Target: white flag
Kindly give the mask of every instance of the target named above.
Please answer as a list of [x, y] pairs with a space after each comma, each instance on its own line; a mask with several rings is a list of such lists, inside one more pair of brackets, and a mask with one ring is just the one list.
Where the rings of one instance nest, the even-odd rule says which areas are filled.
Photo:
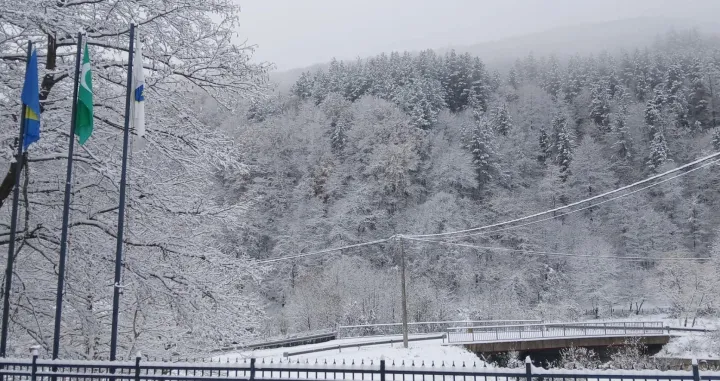
[[137, 39], [134, 59], [133, 78], [134, 100], [133, 107], [134, 105], [133, 113], [134, 125], [138, 136], [143, 137], [145, 134], [145, 126], [144, 103], [145, 99], [144, 95], [145, 83], [143, 64], [142, 47], [138, 30], [136, 32]]

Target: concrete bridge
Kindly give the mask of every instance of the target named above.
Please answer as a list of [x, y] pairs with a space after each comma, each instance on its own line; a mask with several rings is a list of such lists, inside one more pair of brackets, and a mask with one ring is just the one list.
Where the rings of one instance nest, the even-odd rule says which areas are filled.
[[448, 345], [461, 345], [474, 353], [493, 353], [513, 351], [525, 352], [555, 350], [572, 347], [607, 347], [623, 345], [630, 339], [637, 339], [645, 345], [655, 347], [667, 344], [671, 336], [668, 329], [660, 322], [601, 322], [597, 323], [557, 323], [493, 326], [463, 327], [448, 328]]

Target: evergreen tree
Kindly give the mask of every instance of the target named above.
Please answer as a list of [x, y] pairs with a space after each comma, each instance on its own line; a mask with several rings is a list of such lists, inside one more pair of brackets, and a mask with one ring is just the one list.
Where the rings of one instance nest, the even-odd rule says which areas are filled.
[[531, 81], [536, 81], [539, 79], [538, 74], [538, 63], [534, 56], [533, 52], [530, 52], [526, 58], [524, 64], [524, 72], [527, 79]]
[[352, 116], [350, 110], [351, 102], [338, 93], [331, 93], [324, 100], [320, 107], [326, 116], [330, 129], [330, 136], [332, 149], [337, 154], [341, 153], [347, 144], [347, 131], [350, 127], [352, 122]]
[[715, 127], [713, 130], [713, 141], [712, 139], [714, 149], [719, 152], [720, 152], [720, 127]]
[[540, 127], [539, 136], [539, 143], [540, 153], [538, 156], [538, 161], [543, 164], [545, 164], [547, 160], [550, 156], [552, 152], [552, 148], [551, 143], [547, 134], [544, 127]]
[[300, 77], [291, 88], [291, 93], [301, 98], [302, 99], [306, 99], [312, 96], [313, 81], [312, 76], [309, 72], [303, 72]]
[[634, 66], [628, 52], [623, 50], [621, 54], [620, 66], [619, 69], [620, 71], [619, 76], [622, 83], [626, 88], [630, 88], [634, 78]]
[[571, 130], [568, 125], [567, 117], [561, 113], [558, 113], [553, 120], [553, 125], [555, 133], [555, 142], [556, 162], [560, 169], [560, 178], [563, 182], [567, 180], [570, 175], [570, 166], [573, 156], [573, 145], [574, 143]]
[[357, 100], [369, 92], [371, 84], [371, 80], [369, 74], [368, 65], [365, 65], [362, 60], [358, 59], [355, 63], [348, 65], [348, 70], [349, 72], [347, 76], [349, 82], [346, 88], [347, 93], [345, 94], [345, 98], [353, 102]]
[[682, 69], [680, 63], [673, 63], [668, 69], [665, 79], [666, 99], [667, 103], [672, 104], [677, 101], [676, 96], [683, 86], [683, 78]]
[[697, 125], [690, 123], [688, 105], [684, 90], [679, 90], [673, 97], [673, 102], [668, 104], [670, 113], [673, 117], [674, 125], [678, 130], [687, 130], [691, 127], [695, 128]]
[[512, 120], [508, 111], [507, 104], [503, 103], [503, 104], [495, 109], [495, 113], [493, 118], [493, 122], [494, 130], [503, 136], [507, 136], [508, 132], [512, 129]]
[[662, 113], [663, 95], [661, 89], [658, 89], [655, 96], [647, 102], [645, 110], [645, 122], [648, 127], [650, 132], [649, 136], [649, 140], [652, 140], [654, 138], [654, 134], [660, 123], [662, 118]]
[[327, 86], [326, 91], [328, 93], [337, 93], [345, 95], [347, 93], [346, 88], [349, 82], [348, 80], [346, 67], [344, 62], [336, 60], [334, 57], [331, 61], [327, 71], [326, 78], [327, 76], [326, 82]]
[[567, 82], [565, 88], [566, 101], [569, 103], [572, 103], [582, 90], [583, 86], [583, 72], [580, 57], [576, 55], [576, 56], [571, 57], [568, 63], [568, 75]]
[[491, 92], [495, 92], [499, 89], [502, 82], [502, 78], [500, 74], [497, 70], [494, 70], [490, 76], [489, 75], [488, 87]]
[[322, 71], [317, 71], [313, 77], [313, 85], [312, 89], [310, 93], [316, 104], [320, 104], [325, 98], [329, 93], [329, 82], [328, 77], [326, 73]]
[[513, 89], [517, 90], [519, 86], [519, 81], [517, 72], [514, 66], [512, 66], [508, 74], [508, 83]]
[[496, 149], [491, 125], [486, 115], [480, 111], [473, 111], [474, 123], [468, 136], [469, 140], [466, 144], [466, 148], [470, 151], [473, 157], [473, 163], [475, 167], [478, 181], [481, 185], [486, 184], [492, 179], [495, 171]]
[[[474, 94], [474, 98], [472, 101], [477, 102], [477, 106], [483, 111], [487, 111], [488, 107], [488, 102], [490, 98], [490, 93], [497, 90], [497, 88], [493, 89], [494, 85], [491, 85], [492, 80], [490, 79], [483, 63], [477, 56], [472, 62], [471, 79], [468, 94], [470, 90]], [[498, 87], [500, 79], [498, 73], [497, 81]], [[469, 98], [466, 102], [470, 102]]]
[[467, 101], [470, 90], [471, 72], [470, 64], [464, 55], [459, 55], [453, 50], [446, 54], [444, 60], [442, 82], [443, 87], [445, 90], [445, 100], [451, 112], [457, 112], [461, 110], [467, 105]]
[[368, 65], [370, 66], [369, 75], [371, 79], [371, 84], [369, 88], [370, 95], [371, 94], [385, 100], [390, 100], [395, 92], [395, 84], [392, 77], [390, 58], [384, 53], [369, 60]]
[[644, 101], [651, 96], [652, 88], [648, 79], [650, 71], [648, 57], [642, 55], [639, 50], [635, 50], [633, 58], [634, 66], [633, 74], [632, 76], [634, 85], [633, 90], [638, 101]]
[[621, 85], [620, 81], [616, 72], [613, 68], [608, 75], [606, 80], [607, 86], [607, 91], [608, 95], [611, 99], [615, 97], [618, 89]]
[[544, 89], [555, 99], [556, 99], [562, 88], [562, 75], [560, 65], [558, 60], [554, 55], [550, 59], [549, 68], [548, 72], [545, 74], [545, 78], [543, 84]]
[[699, 59], [695, 59], [692, 64], [689, 75], [690, 89], [688, 104], [692, 122], [695, 126], [699, 121], [699, 125], [704, 129], [710, 127], [709, 103], [709, 96], [707, 88], [703, 80], [703, 70], [701, 61]]
[[629, 112], [628, 107], [630, 100], [627, 90], [622, 87], [618, 87], [617, 96], [618, 110], [615, 115], [615, 119], [612, 126], [613, 138], [613, 149], [617, 158], [622, 160], [626, 160], [632, 158], [632, 150], [633, 144], [629, 129], [627, 124], [627, 120]]
[[444, 106], [444, 101], [442, 95], [442, 88], [438, 81], [422, 77], [414, 77], [410, 83], [397, 89], [396, 93], [393, 97], [393, 102], [397, 104], [400, 108], [410, 116], [412, 125], [419, 128], [426, 129], [431, 127], [437, 120], [437, 116], [439, 112]]
[[591, 95], [590, 116], [595, 124], [602, 132], [610, 132], [610, 113], [609, 96], [608, 92], [602, 83], [596, 83], [591, 90]]
[[663, 132], [658, 130], [654, 135], [653, 139], [650, 145], [650, 156], [647, 163], [648, 167], [653, 171], [657, 173], [660, 168], [668, 159], [668, 149], [666, 141]]

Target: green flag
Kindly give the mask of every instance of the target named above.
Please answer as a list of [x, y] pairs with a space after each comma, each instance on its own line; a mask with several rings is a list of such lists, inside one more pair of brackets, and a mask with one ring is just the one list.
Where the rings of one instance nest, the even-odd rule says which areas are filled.
[[93, 129], [93, 102], [92, 83], [91, 66], [87, 43], [85, 44], [84, 55], [82, 65], [82, 73], [79, 82], [77, 112], [76, 118], [75, 133], [78, 137], [81, 145], [85, 143], [92, 133]]

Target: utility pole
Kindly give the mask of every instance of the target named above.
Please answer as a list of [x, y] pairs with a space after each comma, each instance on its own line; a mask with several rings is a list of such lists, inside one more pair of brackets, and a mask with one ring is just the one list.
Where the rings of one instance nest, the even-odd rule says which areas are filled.
[[408, 348], [408, 323], [407, 306], [406, 283], [406, 267], [404, 249], [403, 241], [401, 236], [396, 236], [396, 243], [399, 243], [400, 249], [401, 277], [401, 288], [402, 310], [402, 316], [403, 322], [402, 326], [403, 330], [403, 342], [404, 348]]

